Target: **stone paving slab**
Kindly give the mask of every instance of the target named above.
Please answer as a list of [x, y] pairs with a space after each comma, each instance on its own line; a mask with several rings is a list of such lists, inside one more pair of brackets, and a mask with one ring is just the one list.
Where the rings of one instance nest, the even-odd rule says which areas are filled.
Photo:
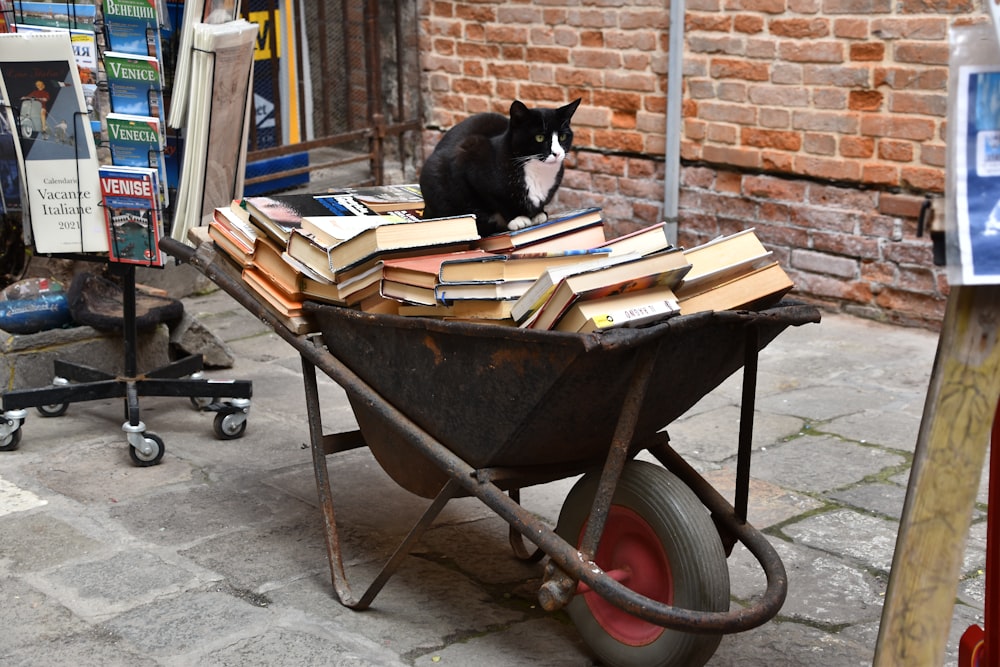
[[[0, 584], [4, 593], [1, 665], [328, 665], [389, 667], [447, 665], [588, 667], [598, 663], [565, 613], [543, 611], [535, 598], [545, 564], [517, 561], [507, 545], [507, 524], [474, 498], [450, 502], [368, 609], [358, 613], [339, 605], [333, 593], [313, 475], [298, 353], [223, 293], [211, 292], [184, 299], [186, 310], [221, 338], [235, 357], [232, 368], [208, 370], [213, 379], [252, 379], [254, 392], [247, 434], [237, 441], [217, 441], [212, 434], [212, 413], [197, 412], [187, 399], [143, 398], [142, 419], [166, 443], [166, 457], [159, 467], [134, 468], [128, 458], [120, 400], [74, 404], [64, 418], [44, 419], [30, 412], [18, 451], [0, 453]], [[838, 315], [825, 315], [822, 324], [789, 329], [762, 351], [758, 378], [748, 519], [774, 544], [789, 574], [789, 598], [775, 619], [754, 630], [724, 637], [710, 666], [870, 665], [902, 505], [937, 336]], [[356, 450], [328, 459], [348, 575], [358, 596], [428, 504], [393, 484], [368, 451]], [[724, 497], [733, 497], [742, 375], [739, 371], [668, 428], [674, 446]], [[953, 665], [961, 632], [970, 624], [983, 622], [986, 474], [966, 546], [947, 658]], [[728, 559], [734, 608], [751, 602], [765, 586], [760, 568], [741, 546]], [[522, 490], [523, 506], [552, 526], [575, 477]], [[357, 428], [342, 388], [320, 375], [324, 427], [328, 432]]]

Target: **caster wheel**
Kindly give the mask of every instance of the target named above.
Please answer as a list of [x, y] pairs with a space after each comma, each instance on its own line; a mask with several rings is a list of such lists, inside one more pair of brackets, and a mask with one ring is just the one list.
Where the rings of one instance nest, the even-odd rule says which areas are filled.
[[[709, 611], [726, 611], [729, 606], [729, 573], [721, 541], [710, 516], [693, 492], [669, 471], [646, 462], [634, 461], [625, 466], [615, 491], [595, 560], [605, 572], [621, 572], [623, 584], [651, 599], [682, 608]], [[576, 595], [565, 609], [585, 641], [604, 663], [624, 667], [701, 667], [712, 657], [721, 640], [721, 635], [688, 633], [660, 627], [630, 615], [591, 591]], [[558, 521], [557, 533], [572, 544], [579, 544], [599, 481], [597, 474], [587, 474], [573, 487], [566, 499]]]
[[44, 417], [57, 417], [61, 416], [67, 412], [69, 405], [67, 402], [62, 404], [40, 405], [36, 407], [37, 412]]
[[214, 419], [213, 429], [217, 439], [224, 440], [228, 440], [237, 439], [243, 436], [247, 427], [247, 419], [237, 420], [236, 414], [230, 413], [217, 413]]
[[19, 447], [22, 432], [19, 428], [3, 438], [0, 438], [0, 451], [14, 451]]
[[212, 398], [202, 397], [196, 397], [192, 396], [188, 398], [190, 402], [195, 409], [201, 411], [208, 407], [212, 402]]
[[142, 434], [147, 444], [152, 444], [153, 448], [151, 453], [147, 455], [142, 453], [133, 446], [129, 445], [129, 454], [134, 464], [140, 467], [147, 467], [159, 464], [165, 453], [165, 446], [163, 440], [157, 435], [149, 432]]

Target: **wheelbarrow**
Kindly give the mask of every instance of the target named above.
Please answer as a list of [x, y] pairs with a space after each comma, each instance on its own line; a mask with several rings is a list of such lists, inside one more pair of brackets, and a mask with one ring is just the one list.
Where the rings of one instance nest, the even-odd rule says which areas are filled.
[[[334, 590], [342, 604], [358, 610], [367, 608], [423, 533], [452, 497], [475, 496], [509, 524], [511, 548], [520, 559], [547, 561], [537, 597], [545, 610], [565, 609], [586, 642], [605, 665], [698, 667], [710, 659], [724, 634], [753, 629], [774, 617], [786, 598], [787, 580], [781, 560], [763, 535], [746, 521], [758, 352], [786, 328], [820, 320], [817, 308], [787, 301], [764, 311], [707, 312], [673, 318], [650, 327], [579, 334], [370, 313], [308, 301], [305, 308], [321, 332], [318, 336], [295, 334], [246, 290], [231, 264], [207, 243], [194, 250], [165, 238], [160, 248], [193, 265], [271, 327], [300, 353], [312, 452]], [[401, 487], [432, 502], [364, 593], [356, 598], [344, 569], [326, 457], [364, 445], [387, 473]], [[735, 500], [732, 505], [671, 448], [665, 428], [742, 366], [743, 384]], [[731, 609], [727, 556], [738, 541], [754, 555], [766, 575], [766, 588], [750, 606]], [[323, 434], [316, 367], [345, 389], [360, 428], [356, 432]], [[554, 528], [519, 505], [521, 488], [581, 475], [567, 496]], [[638, 458], [647, 451], [660, 465]]]

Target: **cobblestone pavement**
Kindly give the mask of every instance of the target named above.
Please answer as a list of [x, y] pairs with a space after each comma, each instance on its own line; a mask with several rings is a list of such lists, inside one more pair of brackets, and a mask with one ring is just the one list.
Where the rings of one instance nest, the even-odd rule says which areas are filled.
[[[543, 565], [520, 563], [509, 554], [505, 523], [473, 498], [452, 502], [366, 612], [349, 612], [333, 598], [311, 465], [299, 359], [296, 350], [219, 292], [185, 299], [186, 309], [230, 345], [236, 366], [209, 375], [253, 380], [254, 395], [248, 431], [240, 440], [220, 441], [212, 436], [211, 415], [196, 412], [186, 399], [142, 399], [142, 420], [167, 443], [162, 465], [138, 469], [129, 463], [118, 400], [73, 404], [66, 416], [45, 419], [30, 411], [19, 450], [0, 454], [0, 583], [3, 593], [0, 665], [376, 665], [581, 666], [597, 664], [566, 615], [541, 611], [535, 596]], [[775, 545], [789, 573], [788, 599], [777, 618], [755, 630], [724, 638], [710, 666], [870, 665], [907, 481], [937, 339], [935, 334], [827, 314], [821, 324], [787, 330], [765, 349], [760, 359], [749, 518]], [[330, 465], [349, 574], [365, 583], [417, 518], [425, 504], [393, 484], [364, 449], [332, 458]], [[740, 383], [738, 373], [668, 428], [674, 445], [717, 489], [730, 495], [734, 477]], [[954, 664], [959, 634], [971, 623], [982, 623], [986, 488], [984, 474], [954, 613], [948, 663]], [[763, 590], [763, 574], [740, 546], [729, 559], [733, 604], [743, 604]], [[522, 503], [553, 523], [573, 479], [524, 489]], [[321, 393], [327, 431], [353, 428], [353, 415], [339, 387], [321, 376]]]

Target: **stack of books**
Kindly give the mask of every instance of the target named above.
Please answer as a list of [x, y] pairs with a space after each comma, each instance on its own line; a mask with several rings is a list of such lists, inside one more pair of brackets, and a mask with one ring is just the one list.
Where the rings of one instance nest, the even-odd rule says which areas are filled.
[[317, 300], [380, 313], [480, 321], [527, 328], [588, 333], [623, 326], [644, 326], [675, 315], [708, 310], [761, 307], [776, 301], [792, 287], [791, 281], [751, 229], [686, 250], [670, 245], [663, 222], [607, 241], [600, 209], [583, 209], [559, 215], [542, 225], [479, 238], [473, 215], [422, 220], [417, 186], [390, 186], [332, 193], [273, 195], [247, 198], [216, 210], [207, 234], [234, 261], [249, 288], [280, 315], [289, 319], [302, 316], [304, 300]]

